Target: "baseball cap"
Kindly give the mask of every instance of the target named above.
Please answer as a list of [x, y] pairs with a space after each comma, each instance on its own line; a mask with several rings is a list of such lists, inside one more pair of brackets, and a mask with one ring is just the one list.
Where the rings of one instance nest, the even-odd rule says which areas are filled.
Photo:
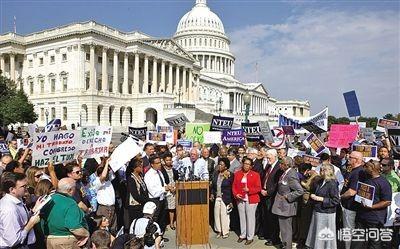
[[146, 214], [153, 214], [156, 208], [156, 204], [154, 202], [148, 201], [150, 202], [146, 202], [143, 208], [143, 213]]

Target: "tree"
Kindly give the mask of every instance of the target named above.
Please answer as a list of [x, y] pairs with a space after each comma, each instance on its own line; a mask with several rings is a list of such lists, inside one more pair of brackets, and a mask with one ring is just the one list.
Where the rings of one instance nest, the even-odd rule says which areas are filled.
[[17, 90], [15, 82], [3, 76], [0, 70], [0, 125], [4, 126], [15, 123], [34, 123], [37, 119], [37, 115], [34, 111], [34, 107], [32, 103], [28, 99], [25, 93], [21, 90]]

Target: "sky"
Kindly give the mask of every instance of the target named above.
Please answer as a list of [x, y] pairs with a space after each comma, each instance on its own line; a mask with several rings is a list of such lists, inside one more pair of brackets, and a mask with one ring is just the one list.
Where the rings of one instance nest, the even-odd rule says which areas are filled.
[[[329, 106], [329, 115], [348, 116], [342, 92], [356, 90], [362, 115], [380, 117], [387, 113], [400, 113], [400, 2], [380, 0], [376, 1], [362, 0], [321, 1], [239, 0], [208, 0], [207, 4], [222, 20], [227, 35], [231, 41], [231, 52], [236, 56], [235, 69], [235, 77], [243, 82], [262, 82], [271, 96], [279, 100], [293, 99], [310, 101], [312, 115]], [[14, 15], [16, 19], [17, 34], [26, 34], [71, 23], [92, 20], [125, 31], [137, 30], [155, 37], [173, 37], [180, 18], [194, 6], [195, 0], [112, 0], [108, 1], [84, 0], [0, 0], [0, 33], [11, 32], [14, 26]]]

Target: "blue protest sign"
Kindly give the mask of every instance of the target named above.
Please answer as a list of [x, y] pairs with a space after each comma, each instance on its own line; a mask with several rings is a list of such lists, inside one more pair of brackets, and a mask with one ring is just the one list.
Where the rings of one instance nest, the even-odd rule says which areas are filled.
[[343, 93], [344, 98], [346, 103], [346, 106], [348, 111], [349, 117], [354, 117], [361, 116], [360, 108], [356, 94], [355, 90]]

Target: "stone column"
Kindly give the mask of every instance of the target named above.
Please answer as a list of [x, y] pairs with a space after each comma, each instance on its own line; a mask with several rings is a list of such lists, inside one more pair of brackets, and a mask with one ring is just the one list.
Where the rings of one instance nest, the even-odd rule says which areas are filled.
[[134, 94], [138, 94], [139, 92], [139, 66], [140, 58], [138, 53], [135, 53], [134, 57], [135, 61], [134, 60], [134, 65], [133, 72], [134, 70], [133, 77], [133, 92]]
[[118, 55], [119, 51], [114, 50], [113, 65], [113, 91], [114, 93], [118, 93], [119, 91], [119, 85], [118, 83], [119, 79], [118, 72], [119, 64]]
[[11, 80], [15, 81], [15, 55], [14, 53], [10, 53], [10, 76]]
[[157, 60], [154, 56], [153, 61], [153, 76], [151, 88], [151, 93], [156, 93], [157, 91]]
[[234, 93], [233, 100], [233, 108], [232, 113], [235, 113], [237, 109], [237, 93]]
[[148, 56], [146, 55], [144, 55], [144, 77], [143, 88], [142, 92], [145, 94], [147, 94], [149, 92], [148, 89], [149, 80], [148, 79]]
[[189, 69], [189, 79], [188, 86], [189, 84], [188, 89], [188, 99], [191, 104], [193, 101], [193, 76], [192, 71], [193, 70]]
[[126, 51], [124, 54], [124, 72], [123, 81], [122, 92], [123, 94], [127, 94], [129, 93], [128, 74], [128, 54]]
[[123, 112], [122, 119], [122, 126], [129, 126], [130, 122], [130, 115], [129, 111], [127, 107], [125, 107]]
[[2, 75], [4, 76], [5, 70], [5, 57], [4, 59], [5, 54], [4, 53], [0, 55], [0, 70], [2, 71]]
[[179, 65], [176, 65], [176, 77], [175, 88], [175, 92], [178, 93], [180, 88], [179, 75], [180, 72]]
[[95, 59], [95, 46], [96, 45], [92, 44], [90, 46], [90, 84], [89, 89], [92, 90], [96, 90], [96, 76]]
[[232, 75], [234, 75], [234, 61], [232, 61], [232, 69], [231, 67], [232, 71]]
[[205, 67], [205, 55], [202, 55], [202, 60], [201, 65], [204, 69]]
[[165, 62], [163, 59], [161, 62], [161, 80], [159, 92], [166, 92], [166, 88], [165, 75]]
[[187, 92], [186, 79], [187, 81], [186, 76], [186, 70], [188, 69], [184, 68], [182, 70], [182, 94], [181, 98], [183, 101], [187, 100]]
[[107, 52], [107, 48], [105, 47], [103, 47], [102, 54], [102, 90], [103, 92], [107, 92], [109, 90], [108, 87], [108, 74], [107, 70], [108, 66]]
[[172, 93], [173, 91], [173, 66], [171, 62], [170, 62], [168, 66], [169, 73], [168, 74], [168, 80], [167, 93]]
[[105, 126], [109, 125], [109, 107], [104, 105], [103, 105], [101, 110], [100, 121], [100, 125], [104, 125]]
[[212, 56], [208, 55], [207, 65], [207, 69], [210, 70], [211, 68], [211, 57]]

